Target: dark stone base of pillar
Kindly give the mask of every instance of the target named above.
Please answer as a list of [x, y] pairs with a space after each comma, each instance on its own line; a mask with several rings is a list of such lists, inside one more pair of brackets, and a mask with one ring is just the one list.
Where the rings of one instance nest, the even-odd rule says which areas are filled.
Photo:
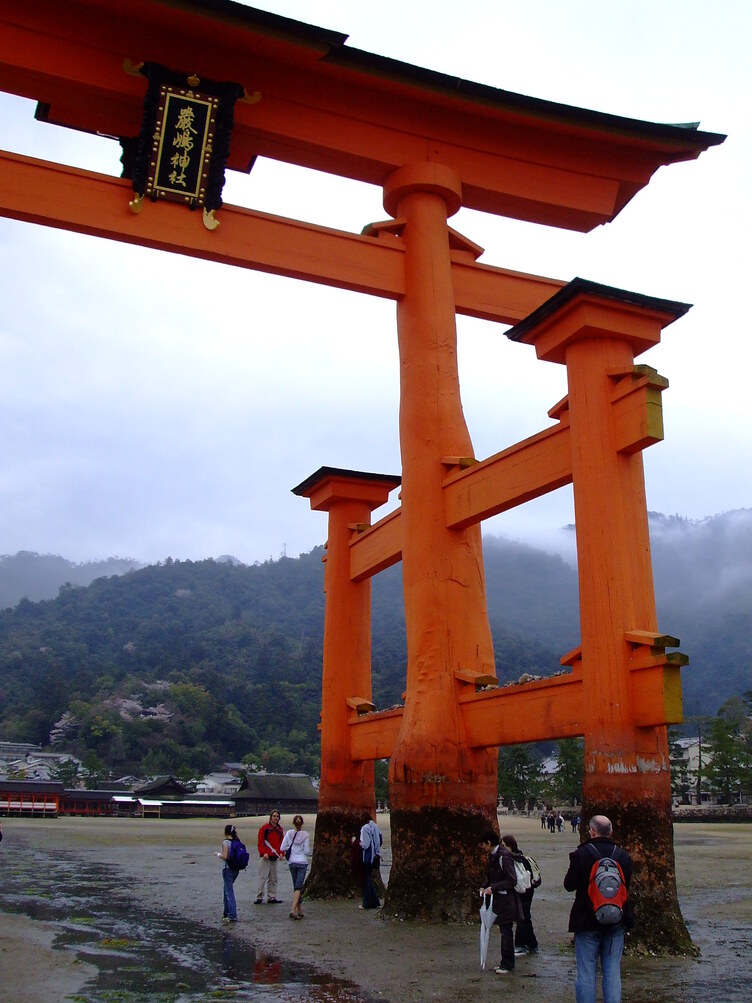
[[485, 830], [498, 828], [494, 810], [485, 813], [479, 809], [455, 809], [435, 807], [393, 810], [391, 815], [392, 866], [382, 915], [440, 923], [467, 923], [476, 921], [480, 905], [479, 890], [485, 878], [486, 860], [480, 848], [480, 836]]
[[314, 899], [353, 898], [362, 894], [352, 874], [351, 859], [352, 836], [359, 837], [363, 813], [362, 809], [323, 809], [317, 815], [313, 853], [310, 872], [305, 885], [305, 896]]
[[615, 841], [629, 850], [633, 863], [633, 875], [630, 892], [635, 914], [635, 926], [627, 936], [627, 948], [637, 953], [680, 955], [695, 955], [699, 952], [693, 945], [679, 908], [676, 886], [671, 806], [650, 798], [610, 799], [602, 793], [596, 801], [584, 795], [582, 815], [584, 828], [594, 814], [604, 814], [612, 821]]

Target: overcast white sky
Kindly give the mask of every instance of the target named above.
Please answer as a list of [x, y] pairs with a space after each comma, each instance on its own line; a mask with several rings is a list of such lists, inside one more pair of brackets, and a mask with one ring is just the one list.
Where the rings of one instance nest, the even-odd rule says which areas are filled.
[[[32, 549], [80, 561], [116, 555], [147, 561], [233, 555], [246, 562], [305, 552], [326, 538], [326, 518], [289, 490], [322, 464], [398, 474], [398, 363], [393, 302], [0, 219], [0, 269], [4, 308], [0, 317], [0, 554]], [[752, 161], [749, 52], [752, 18], [750, 0], [463, 0], [383, 0], [378, 4], [336, 0], [260, 0], [255, 6], [349, 34], [349, 45], [523, 94], [656, 122], [699, 122], [702, 130], [729, 134], [725, 143], [692, 162], [663, 169], [611, 224], [583, 236], [462, 210], [451, 224], [486, 249], [482, 262], [569, 280], [574, 275], [695, 305], [687, 316], [665, 330], [663, 343], [640, 358], [671, 380], [663, 399], [666, 440], [644, 453], [649, 508], [696, 518], [752, 505], [749, 286]], [[564, 368], [535, 360], [534, 349], [510, 343], [498, 325], [458, 317], [462, 398], [477, 457], [483, 458], [549, 425], [546, 411], [566, 392]], [[224, 201], [358, 232], [369, 222], [385, 218], [379, 189], [260, 160], [249, 177], [228, 174]], [[0, 94], [0, 147], [118, 176], [118, 144], [34, 122], [34, 104]], [[574, 518], [570, 488], [487, 522], [485, 532], [540, 543]]]

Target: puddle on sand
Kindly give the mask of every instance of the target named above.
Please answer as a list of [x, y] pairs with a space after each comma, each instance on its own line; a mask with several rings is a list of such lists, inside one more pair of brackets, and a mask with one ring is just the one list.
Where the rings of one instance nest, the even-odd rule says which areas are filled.
[[78, 1003], [200, 1003], [225, 1000], [285, 1003], [303, 998], [314, 1003], [375, 1003], [354, 984], [320, 973], [308, 966], [269, 955], [236, 938], [230, 929], [212, 930], [191, 923], [150, 912], [128, 897], [115, 874], [98, 865], [88, 865], [59, 851], [54, 859], [18, 846], [12, 862], [5, 864], [0, 892], [0, 909], [58, 925], [55, 949], [69, 949], [97, 968], [97, 975], [77, 994], [67, 998]]

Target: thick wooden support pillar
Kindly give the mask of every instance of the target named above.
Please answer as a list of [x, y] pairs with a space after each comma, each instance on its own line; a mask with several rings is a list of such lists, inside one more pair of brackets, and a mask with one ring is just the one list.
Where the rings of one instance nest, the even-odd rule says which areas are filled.
[[675, 884], [669, 758], [665, 726], [641, 726], [643, 711], [634, 696], [631, 672], [644, 662], [644, 647], [634, 639], [658, 637], [641, 451], [621, 447], [619, 405], [625, 387], [635, 375], [634, 355], [660, 340], [660, 331], [687, 307], [575, 281], [546, 306], [538, 323], [534, 319], [523, 340], [533, 343], [540, 358], [566, 363], [579, 574], [585, 756], [583, 819], [601, 812], [613, 821], [617, 839], [628, 847], [635, 863], [634, 890], [640, 917], [634, 936], [648, 946], [690, 951], [691, 943], [679, 910]]
[[480, 526], [447, 529], [442, 486], [446, 456], [472, 456], [472, 447], [461, 407], [457, 366], [455, 312], [447, 220], [460, 206], [460, 182], [452, 170], [425, 162], [400, 169], [387, 179], [384, 203], [388, 212], [401, 221], [405, 252], [405, 294], [398, 304], [401, 397], [400, 406], [402, 560], [408, 656], [405, 708], [389, 771], [393, 862], [384, 909], [389, 914], [439, 920], [467, 920], [478, 908], [470, 890], [478, 885], [478, 834], [495, 819], [497, 750], [468, 748], [459, 701], [462, 684], [454, 677], [457, 670], [479, 675], [494, 674], [494, 655], [486, 608]]
[[311, 509], [328, 512], [328, 540], [324, 582], [326, 597], [324, 624], [321, 727], [321, 781], [311, 871], [306, 886], [307, 894], [326, 898], [354, 893], [348, 850], [352, 836], [359, 833], [364, 812], [375, 813], [374, 762], [352, 759], [348, 721], [352, 705], [371, 709], [371, 580], [351, 581], [349, 545], [355, 532], [370, 524], [372, 510], [385, 503], [391, 490], [399, 484], [398, 477], [323, 467], [293, 491], [310, 499]]

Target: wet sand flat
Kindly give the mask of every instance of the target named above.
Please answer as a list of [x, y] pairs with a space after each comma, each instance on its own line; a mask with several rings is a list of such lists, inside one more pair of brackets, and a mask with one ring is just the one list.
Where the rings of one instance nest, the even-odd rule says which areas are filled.
[[[499, 954], [499, 936], [493, 930], [488, 968], [479, 971], [477, 926], [436, 926], [381, 920], [379, 913], [358, 911], [358, 901], [305, 902], [305, 922], [293, 923], [287, 917], [292, 885], [286, 867], [280, 864], [282, 905], [253, 906], [257, 878], [255, 857], [235, 885], [241, 921], [232, 927], [232, 937], [281, 958], [310, 963], [331, 976], [351, 981], [373, 997], [393, 1002], [452, 1001], [456, 1003], [505, 999], [557, 1003], [573, 1000], [574, 958], [566, 928], [571, 898], [561, 887], [569, 855], [579, 838], [569, 830], [557, 835], [541, 830], [539, 820], [506, 815], [500, 818], [501, 831], [515, 833], [522, 848], [537, 858], [544, 880], [534, 899], [533, 917], [540, 946], [539, 955], [518, 959], [514, 975], [502, 979], [493, 972]], [[677, 876], [682, 912], [701, 955], [699, 959], [627, 957], [623, 963], [624, 1003], [748, 1003], [752, 981], [752, 825], [682, 823], [675, 826]], [[61, 818], [55, 820], [5, 819], [5, 839], [0, 849], [4, 865], [16, 842], [43, 855], [59, 852], [90, 865], [105, 865], [137, 911], [140, 906], [200, 926], [210, 938], [228, 935], [220, 921], [222, 904], [221, 866], [216, 857], [224, 823], [220, 820], [90, 819]], [[19, 986], [25, 966], [24, 952], [8, 949], [2, 952], [3, 983], [14, 978]], [[261, 818], [237, 820], [238, 832], [252, 850]], [[73, 983], [67, 981], [62, 995], [5, 995], [18, 1003], [64, 1000]], [[0, 921], [0, 938], [17, 923], [19, 931], [31, 921], [5, 916]], [[385, 837], [384, 858], [387, 875], [390, 856], [388, 816], [378, 816]], [[64, 952], [48, 950], [49, 926], [42, 937], [43, 956], [53, 959]], [[64, 967], [69, 976], [81, 973], [67, 958]], [[305, 828], [313, 834], [315, 818], [309, 817]]]

